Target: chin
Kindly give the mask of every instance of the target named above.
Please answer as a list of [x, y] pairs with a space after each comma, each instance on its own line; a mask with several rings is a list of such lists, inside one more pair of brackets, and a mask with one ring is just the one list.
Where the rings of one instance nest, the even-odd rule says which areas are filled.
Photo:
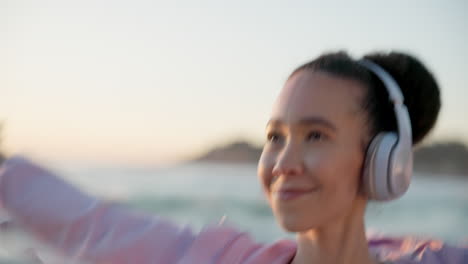
[[282, 218], [277, 218], [277, 220], [279, 224], [284, 230], [289, 232], [298, 233], [306, 231], [317, 227], [318, 226], [313, 223], [313, 221], [307, 221], [303, 218], [295, 217], [280, 217]]

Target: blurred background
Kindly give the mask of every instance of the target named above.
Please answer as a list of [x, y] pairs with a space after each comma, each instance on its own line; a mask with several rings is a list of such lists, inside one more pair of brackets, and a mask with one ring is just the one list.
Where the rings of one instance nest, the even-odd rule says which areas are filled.
[[[179, 223], [192, 225], [196, 229], [226, 217], [227, 222], [249, 232], [259, 241], [268, 242], [287, 236], [275, 223], [256, 180], [256, 161], [265, 137], [264, 129], [272, 103], [288, 75], [294, 68], [326, 51], [346, 50], [356, 58], [372, 51], [398, 50], [408, 52], [420, 58], [436, 76], [442, 90], [443, 107], [437, 127], [415, 154], [415, 178], [407, 196], [395, 202], [370, 204], [366, 221], [370, 230], [395, 235], [416, 235], [443, 239], [452, 243], [466, 242], [468, 237], [468, 129], [466, 100], [468, 96], [467, 1], [365, 1], [344, 2], [336, 1], [152, 1], [140, 0], [88, 1], [44, 1], [0, 0], [0, 94], [1, 150], [9, 154], [22, 153], [57, 171], [64, 178], [93, 195], [122, 202], [136, 208], [168, 217]], [[0, 237], [0, 263], [13, 263], [29, 246], [26, 238]]]

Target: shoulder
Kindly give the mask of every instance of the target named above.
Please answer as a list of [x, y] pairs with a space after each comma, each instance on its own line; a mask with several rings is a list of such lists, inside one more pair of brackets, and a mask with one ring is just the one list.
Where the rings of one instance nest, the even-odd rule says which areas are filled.
[[468, 245], [455, 246], [447, 244], [439, 240], [415, 238], [416, 237], [391, 237], [380, 236], [376, 237], [370, 237], [368, 241], [370, 250], [379, 260], [386, 261], [397, 264], [459, 264], [468, 263]]

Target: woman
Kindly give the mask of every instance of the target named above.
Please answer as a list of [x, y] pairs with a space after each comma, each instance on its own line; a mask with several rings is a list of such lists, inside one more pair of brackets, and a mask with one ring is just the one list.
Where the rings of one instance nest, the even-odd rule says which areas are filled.
[[288, 79], [275, 104], [267, 128], [267, 141], [258, 166], [258, 175], [275, 216], [282, 228], [297, 233], [297, 241], [282, 240], [269, 245], [257, 244], [247, 235], [227, 226], [209, 226], [196, 235], [189, 229], [180, 228], [168, 221], [147, 215], [142, 215], [85, 195], [42, 168], [22, 158], [11, 158], [5, 162], [0, 177], [0, 203], [16, 222], [69, 258], [70, 262], [78, 260], [88, 263], [273, 263], [281, 264], [330, 263], [364, 264], [391, 263], [468, 263], [467, 249], [449, 247], [438, 242], [382, 238], [368, 240], [365, 235], [364, 214], [368, 200], [386, 200], [398, 198], [406, 191], [412, 169], [411, 146], [420, 142], [434, 125], [440, 108], [439, 90], [434, 78], [416, 58], [399, 53], [365, 55], [364, 60], [355, 61], [344, 52], [323, 55], [295, 70]]

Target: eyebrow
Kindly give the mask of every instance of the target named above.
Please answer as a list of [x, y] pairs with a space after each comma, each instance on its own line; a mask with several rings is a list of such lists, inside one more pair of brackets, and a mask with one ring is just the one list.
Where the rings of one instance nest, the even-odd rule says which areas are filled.
[[[337, 128], [333, 123], [326, 119], [321, 117], [305, 117], [307, 118], [300, 119], [297, 123], [298, 125], [307, 126], [314, 125], [318, 125], [326, 127], [334, 131], [337, 131]], [[270, 119], [267, 124], [266, 127], [270, 126], [271, 125], [279, 125], [277, 126], [284, 124], [284, 122], [280, 119]]]

